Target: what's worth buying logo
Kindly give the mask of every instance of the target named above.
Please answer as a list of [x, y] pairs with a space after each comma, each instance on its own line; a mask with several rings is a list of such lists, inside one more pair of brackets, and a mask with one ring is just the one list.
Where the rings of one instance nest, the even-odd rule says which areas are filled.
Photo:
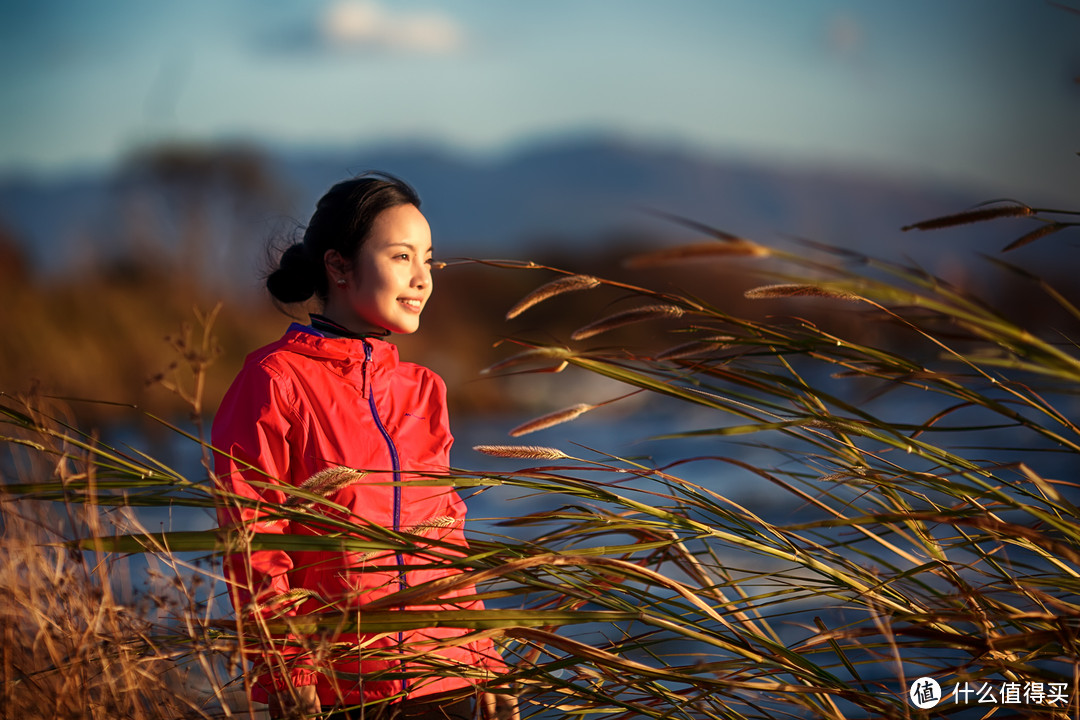
[[911, 683], [909, 690], [909, 697], [912, 704], [921, 709], [929, 709], [938, 705], [942, 698], [941, 688], [938, 682], [934, 679], [930, 677], [920, 677]]
[[[1061, 708], [1069, 705], [1072, 694], [1068, 682], [1020, 681], [987, 681], [957, 682], [948, 695], [955, 704], [962, 705], [974, 704], [1006, 706], [1023, 705], [1047, 706]], [[912, 705], [920, 709], [934, 708], [947, 698], [938, 681], [925, 675], [913, 681], [908, 688], [908, 696]]]

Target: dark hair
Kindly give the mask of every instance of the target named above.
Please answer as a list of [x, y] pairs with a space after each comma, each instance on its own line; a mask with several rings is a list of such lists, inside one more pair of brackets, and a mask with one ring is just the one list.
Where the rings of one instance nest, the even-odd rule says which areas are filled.
[[344, 258], [353, 259], [366, 239], [376, 218], [385, 210], [407, 204], [420, 208], [420, 197], [409, 184], [387, 173], [367, 173], [334, 185], [318, 202], [301, 242], [294, 243], [284, 251], [276, 268], [267, 276], [266, 285], [272, 296], [282, 303], [302, 302], [314, 295], [325, 301], [328, 295], [328, 280], [324, 262], [325, 252], [336, 249]]

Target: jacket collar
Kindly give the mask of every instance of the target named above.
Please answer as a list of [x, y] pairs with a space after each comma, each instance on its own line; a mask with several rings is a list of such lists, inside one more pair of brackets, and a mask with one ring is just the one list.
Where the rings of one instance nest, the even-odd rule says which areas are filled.
[[399, 364], [398, 347], [385, 340], [375, 337], [360, 339], [337, 337], [328, 337], [308, 326], [293, 322], [282, 339], [284, 346], [295, 352], [317, 358], [346, 363], [361, 362], [365, 360], [365, 343], [372, 347], [372, 360], [378, 368], [391, 369]]

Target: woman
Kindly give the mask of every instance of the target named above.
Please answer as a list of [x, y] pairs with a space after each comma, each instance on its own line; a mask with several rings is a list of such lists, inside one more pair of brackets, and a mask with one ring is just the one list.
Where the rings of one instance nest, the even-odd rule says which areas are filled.
[[[464, 504], [452, 489], [414, 483], [418, 474], [446, 471], [451, 443], [443, 381], [427, 368], [399, 361], [396, 347], [384, 339], [391, 333], [414, 333], [431, 294], [431, 233], [414, 189], [396, 178], [378, 173], [336, 184], [319, 202], [302, 241], [288, 248], [266, 283], [272, 295], [283, 304], [304, 301], [315, 295], [322, 301], [322, 313], [311, 315], [310, 325], [293, 324], [280, 340], [251, 354], [225, 397], [214, 421], [215, 471], [225, 492], [257, 502], [240, 502], [220, 508], [219, 523], [259, 533], [318, 534], [317, 523], [287, 522], [268, 517], [267, 509], [304, 500], [279, 488], [287, 483], [348, 509], [349, 515], [314, 502], [311, 511], [363, 527], [384, 528], [432, 540], [432, 556], [398, 553], [258, 551], [228, 556], [225, 567], [236, 609], [250, 636], [261, 619], [337, 611], [354, 618], [364, 606], [397, 591], [458, 572], [436, 566], [459, 545], [464, 552]], [[352, 707], [359, 718], [361, 702], [387, 701], [365, 707], [363, 718], [473, 718], [469, 689], [506, 669], [489, 639], [470, 639], [464, 629], [440, 628], [376, 635], [341, 634], [319, 641], [302, 637], [262, 642], [251, 695], [268, 703], [275, 718]], [[443, 594], [440, 604], [419, 609], [480, 609], [470, 586]], [[511, 699], [484, 693], [477, 710], [490, 717], [517, 715]]]

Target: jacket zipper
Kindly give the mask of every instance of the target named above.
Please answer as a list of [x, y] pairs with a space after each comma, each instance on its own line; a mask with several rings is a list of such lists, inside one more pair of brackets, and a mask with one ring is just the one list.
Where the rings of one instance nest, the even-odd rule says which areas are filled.
[[[372, 353], [372, 346], [365, 338], [363, 342], [365, 354], [364, 364], [362, 370], [362, 380], [363, 384], [362, 395], [366, 393], [371, 415], [386, 443], [391, 457], [394, 484], [393, 493], [393, 532], [400, 532], [401, 496], [401, 474], [399, 456], [392, 438], [383, 423], [378, 413], [374, 395], [374, 389], [370, 380]], [[407, 589], [403, 554], [400, 550], [395, 553], [399, 569], [397, 581], [399, 590]], [[404, 633], [400, 630], [397, 634], [399, 647], [403, 647], [404, 639]], [[401, 690], [404, 695], [407, 691], [407, 678], [403, 677], [401, 681]], [[404, 610], [406, 606], [402, 605], [399, 609]]]

